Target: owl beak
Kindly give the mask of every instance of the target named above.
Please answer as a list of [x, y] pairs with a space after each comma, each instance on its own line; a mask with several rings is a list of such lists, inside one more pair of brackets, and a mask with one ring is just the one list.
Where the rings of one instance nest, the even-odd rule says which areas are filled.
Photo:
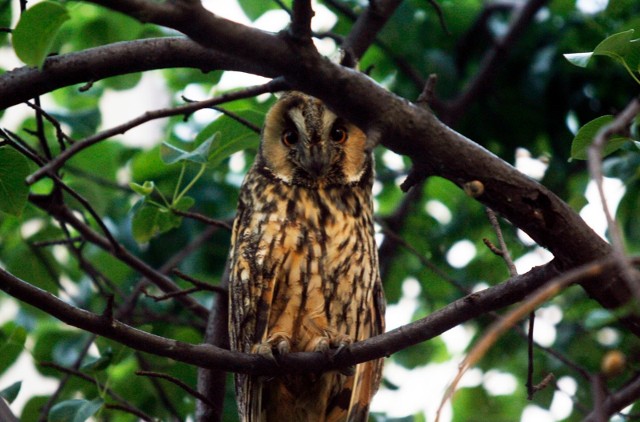
[[325, 175], [331, 161], [330, 153], [321, 141], [318, 143], [312, 143], [305, 146], [301, 146], [300, 151], [301, 164], [304, 170], [312, 177], [317, 178]]

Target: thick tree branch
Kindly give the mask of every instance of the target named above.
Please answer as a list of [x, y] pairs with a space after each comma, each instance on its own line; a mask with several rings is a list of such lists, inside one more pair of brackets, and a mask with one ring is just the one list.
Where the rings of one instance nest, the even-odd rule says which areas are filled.
[[188, 39], [180, 37], [169, 37], [165, 38], [148, 39], [116, 43], [86, 50], [47, 58], [42, 71], [32, 67], [22, 67], [7, 72], [0, 77], [0, 110], [27, 101], [38, 95], [71, 85], [97, 81], [108, 77], [137, 72], [167, 68], [187, 67], [199, 69], [205, 72], [217, 70], [234, 70], [261, 74], [275, 78], [275, 73], [266, 72], [263, 67], [240, 59], [231, 54], [225, 54], [208, 49]]
[[297, 42], [311, 43], [311, 21], [314, 15], [310, 0], [294, 0], [293, 3], [292, 14], [292, 18], [289, 31], [290, 36]]
[[[77, 308], [66, 303], [49, 293], [21, 280], [0, 268], [0, 290], [24, 302], [34, 306], [70, 325], [112, 339], [137, 350], [165, 357], [206, 368], [271, 376], [294, 372], [319, 371], [340, 368], [387, 356], [405, 348], [437, 336], [447, 330], [487, 312], [516, 303], [558, 275], [554, 263], [535, 268], [528, 273], [482, 291], [469, 295], [450, 304], [422, 319], [386, 333], [354, 344], [340, 352], [327, 355], [318, 353], [292, 353], [281, 357], [277, 363], [261, 356], [234, 352], [207, 344], [195, 345], [164, 338], [138, 330], [121, 322]], [[593, 277], [612, 268], [611, 259], [587, 265], [575, 270], [585, 278]]]

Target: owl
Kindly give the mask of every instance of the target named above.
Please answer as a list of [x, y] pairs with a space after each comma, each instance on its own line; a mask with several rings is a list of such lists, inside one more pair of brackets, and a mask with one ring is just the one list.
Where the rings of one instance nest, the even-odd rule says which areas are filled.
[[[287, 92], [279, 99], [267, 114], [258, 154], [241, 187], [237, 215], [233, 227], [230, 257], [230, 343], [233, 350], [249, 353], [258, 353], [274, 359], [289, 352], [327, 352], [382, 333], [384, 329], [384, 301], [379, 272], [373, 221], [372, 188], [374, 173], [374, 161], [364, 133], [354, 125], [334, 113], [319, 100], [299, 92]], [[270, 378], [236, 374], [236, 390], [240, 415], [242, 421], [366, 421], [370, 401], [380, 382], [382, 360], [359, 363], [354, 370], [331, 371], [320, 374], [286, 375]]]

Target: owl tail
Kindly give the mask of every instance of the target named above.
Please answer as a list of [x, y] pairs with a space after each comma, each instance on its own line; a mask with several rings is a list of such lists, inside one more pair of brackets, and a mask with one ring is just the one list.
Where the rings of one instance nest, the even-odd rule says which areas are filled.
[[382, 360], [375, 360], [356, 365], [356, 371], [353, 377], [349, 377], [342, 390], [339, 396], [343, 396], [347, 391], [351, 391], [350, 398], [346, 409], [338, 405], [330, 409], [325, 422], [366, 422], [368, 418], [369, 405], [372, 398], [378, 387], [380, 380], [380, 372]]

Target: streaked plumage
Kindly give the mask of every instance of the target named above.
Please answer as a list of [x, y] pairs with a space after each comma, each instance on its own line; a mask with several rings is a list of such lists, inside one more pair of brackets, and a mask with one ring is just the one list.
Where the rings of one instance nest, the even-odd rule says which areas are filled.
[[[377, 252], [374, 237], [371, 190], [373, 181], [373, 158], [366, 146], [366, 136], [357, 127], [338, 117], [318, 100], [298, 92], [283, 94], [267, 115], [259, 153], [241, 188], [237, 215], [232, 236], [230, 278], [230, 334], [232, 350], [276, 355], [296, 351], [324, 351], [380, 334], [384, 328], [384, 300], [379, 276]], [[240, 375], [236, 376], [236, 389], [240, 414], [243, 421], [366, 421], [369, 403], [379, 384], [382, 360], [358, 364], [352, 376], [335, 371], [319, 375], [291, 375], [269, 379]]]

